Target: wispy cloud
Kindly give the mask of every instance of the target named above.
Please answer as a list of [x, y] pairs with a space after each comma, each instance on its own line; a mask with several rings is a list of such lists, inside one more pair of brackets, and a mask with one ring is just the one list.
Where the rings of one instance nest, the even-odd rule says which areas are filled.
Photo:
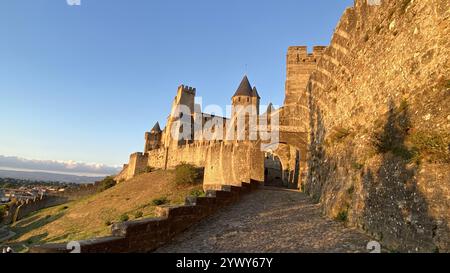
[[18, 157], [10, 156], [4, 156], [0, 155], [0, 168], [2, 167], [6, 168], [23, 169], [41, 171], [57, 172], [64, 173], [79, 173], [80, 175], [89, 174], [101, 176], [115, 174], [119, 172], [121, 168], [116, 166], [108, 166], [103, 164], [91, 163], [87, 163], [71, 161], [40, 160], [27, 159]]

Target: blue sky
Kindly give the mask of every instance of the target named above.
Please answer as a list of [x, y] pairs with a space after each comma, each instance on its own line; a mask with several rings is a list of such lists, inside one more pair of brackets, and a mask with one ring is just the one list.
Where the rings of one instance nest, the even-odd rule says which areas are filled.
[[126, 163], [130, 153], [143, 150], [145, 132], [158, 121], [164, 124], [178, 85], [183, 84], [196, 87], [198, 95], [203, 96], [203, 104], [227, 105], [244, 74], [248, 74], [251, 83], [257, 86], [264, 105], [270, 102], [281, 105], [284, 99], [285, 55], [289, 45], [328, 45], [333, 30], [345, 8], [352, 5], [354, 1], [307, 0], [176, 0], [169, 1], [129, 0], [81, 0], [81, 6], [68, 6], [65, 0], [8, 0], [3, 2], [0, 11], [0, 155], [17, 156], [32, 159], [91, 162], [115, 165]]

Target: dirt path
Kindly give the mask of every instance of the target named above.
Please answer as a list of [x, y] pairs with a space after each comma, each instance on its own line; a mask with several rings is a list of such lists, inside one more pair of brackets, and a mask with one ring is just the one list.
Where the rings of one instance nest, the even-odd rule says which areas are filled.
[[244, 197], [238, 204], [227, 208], [175, 238], [173, 242], [161, 248], [157, 252], [181, 253], [192, 252], [202, 253], [207, 252], [225, 253], [230, 252], [244, 253], [265, 252], [367, 252], [366, 248], [367, 244], [371, 239], [367, 236], [353, 229], [345, 228], [343, 224], [322, 217], [319, 206], [311, 202], [306, 195], [299, 192], [265, 189]]

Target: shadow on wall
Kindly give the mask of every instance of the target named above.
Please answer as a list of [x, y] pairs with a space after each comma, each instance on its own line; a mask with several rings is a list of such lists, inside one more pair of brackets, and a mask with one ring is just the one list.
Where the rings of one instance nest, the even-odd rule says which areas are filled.
[[[367, 195], [365, 202], [365, 207], [362, 218], [366, 229], [371, 232], [380, 240], [394, 250], [403, 251], [437, 251], [448, 248], [446, 240], [440, 242], [439, 234], [448, 234], [448, 223], [438, 223], [428, 212], [429, 205], [427, 200], [418, 186], [417, 177], [420, 167], [417, 151], [413, 148], [408, 147], [405, 142], [412, 128], [408, 106], [404, 102], [397, 108], [391, 100], [389, 104], [388, 117], [383, 127], [373, 135], [373, 144], [379, 154], [383, 154], [378, 169], [374, 172], [369, 168], [364, 171], [363, 178], [363, 188]], [[443, 202], [446, 197], [442, 197]]]
[[307, 89], [309, 101], [308, 102], [309, 106], [310, 130], [310, 143], [309, 145], [310, 157], [308, 161], [308, 173], [306, 183], [301, 185], [305, 192], [312, 197], [314, 202], [319, 203], [322, 196], [324, 184], [326, 181], [326, 177], [332, 176], [332, 165], [331, 160], [327, 159], [326, 152], [325, 141], [326, 129], [323, 121], [321, 112], [315, 101], [313, 99], [311, 85]]
[[[334, 137], [331, 132], [326, 139], [327, 129], [324, 123], [319, 105], [311, 95], [311, 89], [308, 89], [310, 100], [310, 157], [308, 161], [309, 172], [304, 188], [306, 193], [312, 197], [315, 202], [320, 202], [325, 213], [330, 216], [342, 221], [362, 228], [390, 249], [396, 251], [418, 251], [422, 252], [449, 251], [449, 235], [448, 220], [445, 215], [445, 193], [432, 183], [432, 194], [426, 191], [426, 184], [418, 185], [419, 171], [423, 170], [419, 157], [419, 151], [407, 144], [407, 140], [412, 128], [408, 105], [402, 102], [398, 108], [393, 102], [389, 102], [389, 112], [380, 119], [380, 124], [376, 124], [374, 128], [379, 128], [372, 137], [372, 144], [378, 155], [364, 165], [355, 163], [367, 156], [367, 153], [359, 156], [354, 145], [353, 133], [347, 133], [341, 145], [329, 141]], [[443, 208], [437, 215], [442, 219], [434, 218], [429, 210], [436, 206]]]

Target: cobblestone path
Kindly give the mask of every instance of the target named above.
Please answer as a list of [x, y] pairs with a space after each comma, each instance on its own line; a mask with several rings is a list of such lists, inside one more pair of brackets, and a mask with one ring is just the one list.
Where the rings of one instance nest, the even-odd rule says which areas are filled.
[[302, 193], [284, 190], [263, 189], [244, 197], [240, 202], [221, 211], [175, 238], [171, 243], [161, 248], [156, 252], [181, 253], [203, 253], [207, 252], [220, 253], [236, 252], [241, 253], [267, 252], [272, 253], [286, 252], [290, 253], [339, 252], [368, 252], [366, 249], [367, 243], [372, 240], [367, 236], [353, 229], [347, 228], [341, 223], [322, 217], [319, 206], [312, 203], [308, 197]]

